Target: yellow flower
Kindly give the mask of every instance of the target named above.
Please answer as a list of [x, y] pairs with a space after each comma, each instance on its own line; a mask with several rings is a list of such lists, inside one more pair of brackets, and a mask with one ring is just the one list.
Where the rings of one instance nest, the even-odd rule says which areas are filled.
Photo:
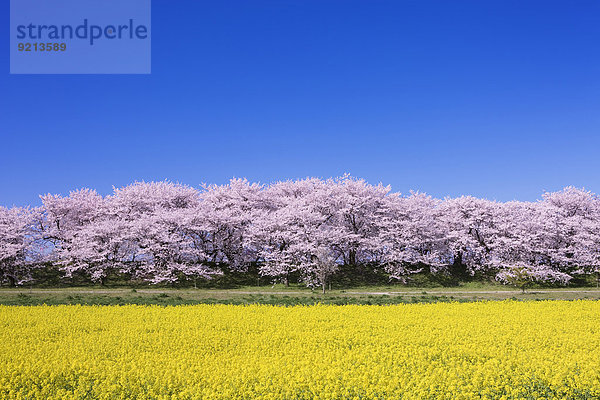
[[68, 306], [0, 307], [0, 399], [216, 399], [525, 399], [600, 398], [600, 302], [575, 301], [517, 302], [498, 302], [421, 304], [389, 306], [300, 306], [296, 307], [207, 305], [170, 307], [148, 306]]

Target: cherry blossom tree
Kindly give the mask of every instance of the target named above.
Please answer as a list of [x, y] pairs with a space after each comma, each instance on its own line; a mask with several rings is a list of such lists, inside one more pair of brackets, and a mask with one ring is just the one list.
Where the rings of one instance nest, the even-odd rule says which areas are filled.
[[303, 226], [303, 213], [307, 211], [305, 197], [311, 192], [318, 189], [322, 184], [320, 180], [312, 178], [304, 180], [278, 182], [271, 185], [265, 189], [261, 206], [255, 210], [256, 214], [248, 228], [244, 246], [256, 256], [256, 260], [260, 263], [259, 274], [283, 281], [288, 287], [290, 275], [294, 272], [298, 271], [302, 262], [304, 252], [300, 251], [302, 240], [299, 227]]
[[598, 232], [600, 221], [600, 214], [598, 210], [599, 198], [591, 192], [571, 187], [567, 187], [560, 191], [543, 194], [543, 201], [538, 204], [541, 209], [540, 222], [541, 252], [546, 258], [545, 262], [557, 270], [569, 274], [577, 274], [597, 272], [600, 265], [599, 242]]
[[392, 279], [406, 281], [413, 273], [448, 274], [461, 279], [476, 275], [507, 281], [514, 278], [563, 283], [574, 277], [595, 274], [600, 284], [600, 201], [597, 195], [583, 189], [569, 187], [557, 192], [545, 193], [538, 202], [498, 202], [466, 196], [439, 200], [418, 191], [403, 196], [382, 185], [372, 185], [362, 180], [346, 175], [333, 179], [310, 178], [277, 182], [266, 186], [234, 178], [226, 185], [204, 185], [199, 189], [169, 182], [137, 182], [115, 190], [105, 198], [91, 189], [81, 189], [64, 196], [50, 194], [41, 196], [43, 205], [40, 209], [0, 208], [0, 280], [19, 283], [31, 276], [27, 271], [42, 261], [52, 263], [68, 276], [79, 272], [99, 283], [116, 274], [153, 283], [208, 279], [223, 273], [245, 274], [250, 266], [257, 266], [260, 274], [287, 283], [292, 275], [311, 287], [325, 287], [337, 272], [362, 274], [383, 270]]
[[119, 244], [121, 249], [120, 260], [128, 261], [128, 271], [133, 275], [154, 283], [174, 282], [185, 276], [195, 279], [200, 278], [209, 278], [222, 273], [217, 269], [211, 268], [207, 263], [206, 249], [199, 245], [197, 238], [193, 233], [198, 215], [201, 213], [199, 191], [187, 186], [165, 181], [161, 182], [138, 182], [123, 188], [115, 189], [109, 200], [112, 220], [119, 221], [121, 234]]
[[516, 264], [505, 267], [497, 274], [496, 279], [504, 283], [516, 286], [522, 289], [523, 294], [527, 287], [536, 282], [543, 283], [557, 283], [566, 285], [572, 277], [567, 274], [554, 270], [548, 266], [540, 265], [535, 266], [523, 264]]
[[95, 190], [85, 188], [70, 192], [69, 196], [52, 195], [48, 194], [41, 197], [45, 214], [42, 224], [43, 239], [53, 248], [48, 256], [49, 260], [55, 262], [66, 275], [70, 276], [77, 271], [89, 273], [94, 280], [99, 280], [103, 275], [103, 271], [106, 264], [101, 262], [93, 243], [88, 241], [94, 235], [89, 231], [90, 227], [102, 221], [106, 214], [106, 209], [103, 198]]
[[331, 276], [335, 274], [339, 269], [339, 265], [335, 256], [328, 247], [318, 247], [311, 255], [310, 261], [303, 264], [301, 269], [305, 283], [310, 287], [320, 286], [324, 295], [325, 293], [327, 284]]
[[361, 179], [356, 179], [344, 174], [341, 178], [326, 181], [323, 186], [325, 190], [315, 192], [311, 201], [320, 206], [319, 211], [328, 218], [327, 223], [335, 227], [335, 242], [332, 242], [332, 249], [340, 260], [346, 265], [360, 265], [364, 266], [372, 262], [378, 262], [381, 256], [381, 222], [386, 216], [387, 197], [391, 190], [390, 186], [376, 185], [371, 185]]
[[227, 266], [230, 270], [242, 272], [246, 270], [249, 262], [256, 260], [257, 254], [245, 245], [247, 232], [250, 226], [261, 213], [263, 206], [263, 186], [256, 183], [250, 183], [245, 179], [233, 179], [226, 185], [203, 185], [204, 190], [200, 195], [201, 202], [197, 212], [198, 218], [195, 222], [194, 230], [198, 239], [204, 243], [205, 252], [210, 258], [212, 263]]
[[433, 198], [423, 193], [413, 192], [406, 198], [398, 194], [391, 194], [387, 196], [379, 221], [379, 250], [381, 254], [381, 264], [391, 278], [405, 282], [412, 273], [421, 272], [425, 267], [431, 272], [437, 272], [439, 268], [445, 264], [445, 256], [442, 251], [443, 238], [439, 219], [435, 217], [440, 201]]
[[36, 238], [35, 223], [37, 210], [33, 209], [16, 207], [10, 208], [0, 207], [0, 283], [8, 282], [12, 286], [19, 285], [24, 283], [31, 279], [31, 270], [36, 265], [33, 252]]
[[258, 217], [259, 221], [254, 220], [248, 232], [249, 243], [256, 252], [262, 264], [260, 270], [261, 274], [283, 280], [286, 284], [290, 273], [298, 271], [303, 282], [311, 287], [326, 285], [330, 277], [344, 261], [340, 245], [346, 240], [347, 234], [339, 224], [339, 209], [343, 203], [342, 199], [333, 199], [332, 181], [324, 181], [312, 178], [303, 180], [280, 182], [267, 189], [262, 213]]
[[440, 205], [438, 216], [443, 226], [447, 250], [451, 259], [449, 266], [449, 271], [452, 275], [462, 278], [480, 271], [485, 272], [491, 265], [491, 253], [490, 242], [495, 235], [498, 222], [498, 207], [496, 202], [475, 198], [471, 196], [462, 196], [458, 198], [447, 198]]

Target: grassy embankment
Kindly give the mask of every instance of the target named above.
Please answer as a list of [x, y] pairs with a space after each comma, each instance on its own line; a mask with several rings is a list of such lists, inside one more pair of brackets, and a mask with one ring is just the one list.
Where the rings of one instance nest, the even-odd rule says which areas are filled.
[[506, 286], [474, 283], [454, 287], [422, 288], [399, 285], [356, 287], [343, 290], [332, 290], [323, 295], [317, 290], [313, 291], [301, 286], [243, 286], [233, 289], [180, 289], [147, 287], [149, 288], [99, 287], [46, 288], [0, 288], [0, 304], [10, 305], [67, 304], [98, 304], [102, 305], [121, 304], [149, 304], [168, 305], [191, 304], [246, 304], [305, 305], [318, 303], [327, 304], [392, 304], [407, 303], [497, 300], [511, 299], [522, 300], [536, 300], [559, 299], [563, 300], [586, 299], [600, 300], [600, 289], [592, 287], [586, 288], [533, 288], [523, 293], [518, 289]]

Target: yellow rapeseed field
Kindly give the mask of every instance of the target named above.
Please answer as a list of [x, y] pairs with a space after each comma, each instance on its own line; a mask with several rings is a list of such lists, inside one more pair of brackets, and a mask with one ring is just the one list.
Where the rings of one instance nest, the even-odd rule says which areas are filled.
[[600, 302], [589, 301], [504, 302], [420, 304], [387, 306], [308, 306], [282, 307], [258, 305], [246, 306], [209, 305], [164, 307], [156, 306], [0, 306], [0, 399], [461, 399], [600, 399]]

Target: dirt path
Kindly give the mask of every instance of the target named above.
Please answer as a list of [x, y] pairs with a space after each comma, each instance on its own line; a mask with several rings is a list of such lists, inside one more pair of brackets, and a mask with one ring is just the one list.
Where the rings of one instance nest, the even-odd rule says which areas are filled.
[[[338, 291], [328, 292], [329, 295], [386, 295], [390, 296], [413, 295], [476, 295], [480, 294], [495, 295], [510, 295], [521, 294], [520, 290], [436, 290], [418, 289], [411, 291], [378, 291], [374, 292], [370, 291]], [[319, 291], [310, 292], [308, 291], [249, 291], [227, 290], [206, 290], [200, 289], [196, 291], [192, 289], [185, 290], [169, 289], [136, 289], [136, 293], [149, 294], [156, 294], [183, 293], [188, 294], [199, 293], [206, 294], [255, 295], [320, 295]], [[94, 289], [80, 290], [58, 289], [34, 289], [20, 288], [18, 289], [0, 289], [0, 293], [31, 294], [111, 294], [132, 293], [132, 289]], [[591, 293], [600, 295], [600, 289], [571, 290], [557, 289], [538, 289], [527, 291], [526, 294], [587, 294]]]

